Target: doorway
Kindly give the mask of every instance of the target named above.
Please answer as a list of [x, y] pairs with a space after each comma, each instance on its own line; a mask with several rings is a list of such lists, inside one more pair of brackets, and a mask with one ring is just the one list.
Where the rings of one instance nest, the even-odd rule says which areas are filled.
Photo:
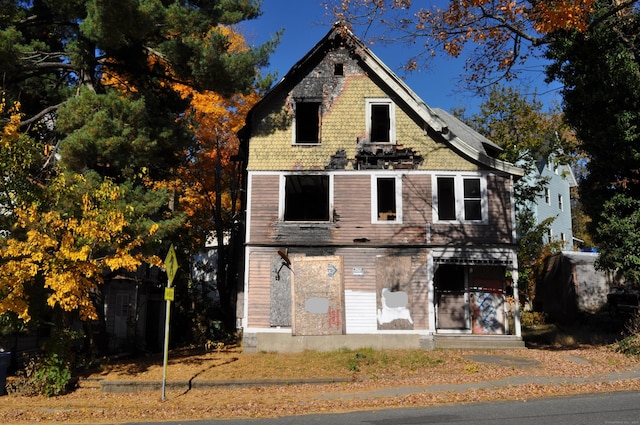
[[458, 264], [442, 264], [437, 267], [434, 278], [436, 313], [436, 328], [440, 330], [451, 331], [467, 332], [471, 330], [471, 323], [469, 297], [469, 291], [466, 266]]

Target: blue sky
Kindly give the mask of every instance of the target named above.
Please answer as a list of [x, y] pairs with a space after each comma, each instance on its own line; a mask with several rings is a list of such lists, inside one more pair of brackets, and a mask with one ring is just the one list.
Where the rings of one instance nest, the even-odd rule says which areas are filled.
[[[322, 4], [323, 0], [263, 0], [262, 9], [264, 14], [257, 19], [242, 24], [241, 29], [251, 44], [258, 44], [267, 40], [279, 30], [285, 29], [275, 53], [271, 57], [269, 71], [277, 71], [280, 78], [328, 32], [333, 21]], [[406, 47], [398, 45], [391, 46], [376, 44], [369, 48], [391, 69], [399, 75], [429, 106], [448, 110], [463, 107], [470, 113], [476, 112], [480, 99], [460, 90], [457, 81], [462, 71], [463, 60], [455, 60], [443, 57], [435, 59], [430, 69], [406, 74], [400, 68], [413, 54]], [[529, 76], [534, 83], [540, 98], [546, 103], [551, 104], [556, 97], [556, 92], [543, 83], [543, 74], [532, 72]]]

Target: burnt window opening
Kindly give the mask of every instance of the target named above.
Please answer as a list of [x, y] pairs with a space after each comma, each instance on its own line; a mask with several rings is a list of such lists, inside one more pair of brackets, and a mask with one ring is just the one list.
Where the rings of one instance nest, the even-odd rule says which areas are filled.
[[436, 183], [437, 209], [437, 216], [439, 221], [448, 221], [455, 220], [467, 222], [485, 222], [488, 220], [486, 208], [486, 192], [483, 181], [480, 177], [442, 176], [444, 177], [437, 177]]
[[334, 64], [334, 75], [337, 76], [343, 76], [344, 74], [344, 65], [341, 63], [338, 63]]
[[482, 220], [481, 192], [480, 179], [476, 178], [469, 179], [464, 179], [463, 183], [464, 195], [464, 220]]
[[377, 221], [396, 221], [397, 217], [396, 194], [396, 185], [395, 178], [392, 177], [388, 178], [377, 178]]
[[390, 134], [391, 127], [390, 116], [390, 108], [389, 104], [371, 104], [371, 120], [370, 127], [371, 135], [370, 133], [371, 142], [376, 143], [387, 143], [391, 141]]
[[320, 139], [320, 102], [296, 102], [295, 109], [295, 143], [319, 143]]
[[437, 194], [438, 216], [438, 220], [456, 220], [455, 205], [455, 186], [453, 177], [438, 177], [437, 182]]
[[325, 175], [290, 175], [285, 177], [284, 221], [329, 221], [329, 176]]

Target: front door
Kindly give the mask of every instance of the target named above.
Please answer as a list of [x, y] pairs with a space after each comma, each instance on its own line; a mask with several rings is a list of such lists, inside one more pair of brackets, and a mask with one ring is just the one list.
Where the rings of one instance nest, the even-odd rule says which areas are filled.
[[439, 330], [462, 331], [469, 331], [471, 327], [469, 304], [469, 295], [467, 274], [465, 265], [449, 264], [442, 264], [437, 267], [435, 274], [434, 281], [436, 293], [436, 326]]

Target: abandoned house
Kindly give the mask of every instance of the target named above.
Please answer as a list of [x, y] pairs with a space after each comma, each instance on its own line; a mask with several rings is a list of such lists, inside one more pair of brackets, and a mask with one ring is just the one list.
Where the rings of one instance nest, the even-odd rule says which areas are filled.
[[513, 183], [524, 171], [497, 158], [500, 148], [444, 111], [430, 108], [346, 28], [336, 24], [249, 113], [245, 128], [239, 133], [246, 166], [246, 234], [244, 282], [238, 297], [238, 315], [245, 351], [287, 351], [371, 348], [498, 347], [522, 347], [518, 309]]

